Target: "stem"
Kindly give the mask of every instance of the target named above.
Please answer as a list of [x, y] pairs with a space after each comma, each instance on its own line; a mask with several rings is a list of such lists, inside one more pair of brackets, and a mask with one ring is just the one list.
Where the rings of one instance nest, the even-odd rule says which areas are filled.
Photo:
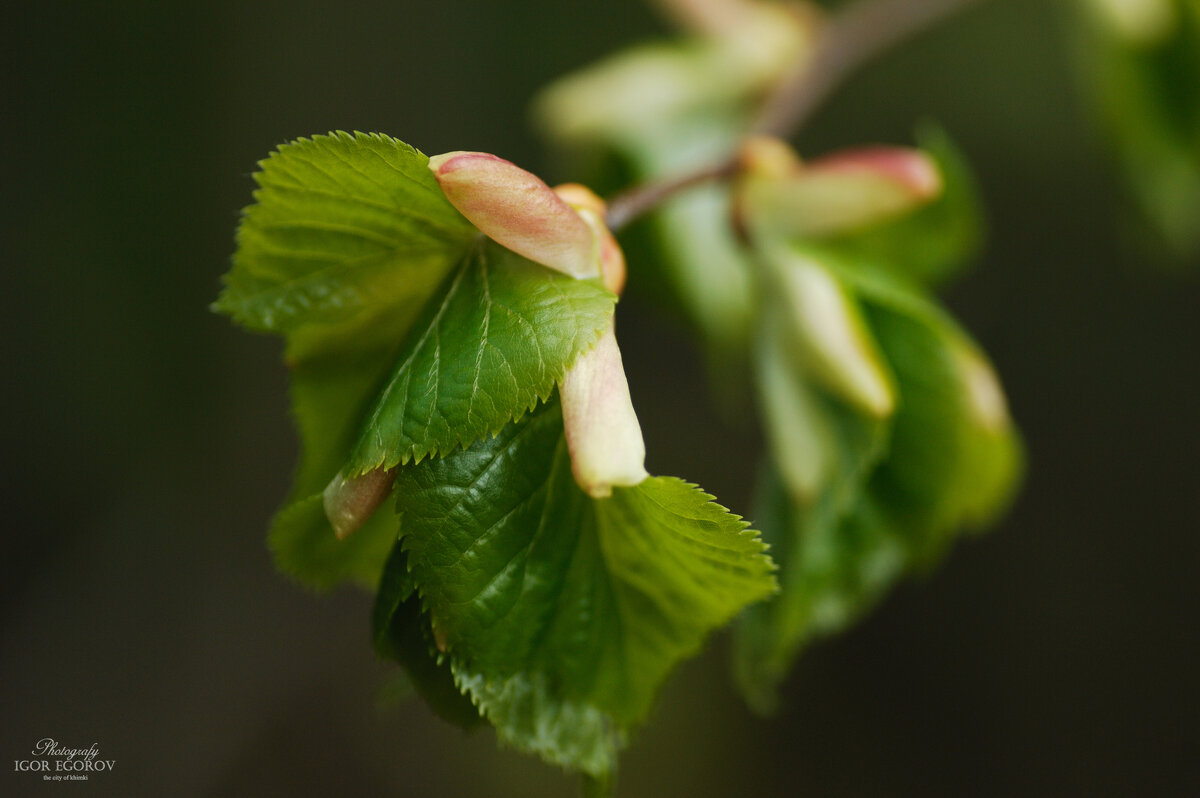
[[610, 229], [615, 232], [675, 194], [692, 187], [713, 180], [732, 178], [736, 170], [736, 158], [732, 155], [725, 160], [709, 167], [679, 176], [645, 183], [620, 193], [609, 202], [606, 217], [606, 223]]
[[755, 135], [786, 136], [800, 129], [832, 92], [855, 72], [888, 50], [939, 21], [948, 15], [977, 3], [982, 0], [861, 0], [846, 7], [831, 17], [821, 34], [812, 60], [798, 64], [767, 100], [753, 129]]
[[[824, 25], [812, 57], [797, 64], [766, 99], [751, 130], [752, 135], [783, 137], [799, 132], [826, 99], [855, 72], [888, 50], [951, 14], [984, 0], [858, 0], [831, 15]], [[617, 231], [677, 193], [705, 182], [731, 178], [737, 171], [737, 155], [735, 151], [719, 162], [686, 174], [642, 184], [620, 193], [609, 202], [606, 220], [611, 230]]]

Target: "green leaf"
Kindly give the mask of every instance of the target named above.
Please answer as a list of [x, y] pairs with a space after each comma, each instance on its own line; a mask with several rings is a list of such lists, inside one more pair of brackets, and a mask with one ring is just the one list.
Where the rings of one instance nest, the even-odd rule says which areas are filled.
[[899, 526], [916, 532], [909, 542], [917, 559], [926, 561], [938, 558], [956, 529], [987, 524], [1009, 501], [1021, 469], [1021, 448], [999, 383], [981, 351], [952, 320], [930, 309], [920, 316], [885, 305], [873, 305], [868, 299], [865, 309], [899, 383], [903, 406], [893, 421], [890, 455], [872, 478], [871, 490]]
[[735, 680], [752, 708], [767, 715], [775, 710], [778, 702], [777, 691], [804, 645], [814, 638], [841, 631], [871, 609], [902, 574], [909, 561], [904, 539], [882, 515], [870, 494], [860, 493], [850, 505], [840, 506], [832, 492], [821, 497], [815, 505], [801, 506], [788, 494], [774, 469], [767, 469], [756, 505], [756, 518], [780, 568], [781, 593], [774, 601], [747, 608], [735, 631], [734, 656]]
[[738, 244], [730, 220], [732, 212], [728, 192], [717, 186], [703, 186], [667, 201], [648, 221], [654, 232], [656, 245], [655, 268], [666, 269], [673, 292], [685, 310], [690, 325], [702, 335], [716, 365], [744, 350], [752, 336], [754, 305], [750, 264]]
[[321, 493], [334, 476], [450, 450], [496, 430], [547, 396], [578, 353], [592, 346], [611, 317], [615, 297], [595, 281], [576, 281], [527, 261], [485, 239], [447, 202], [420, 152], [385, 135], [336, 133], [283, 145], [261, 164], [255, 203], [244, 212], [233, 266], [215, 309], [254, 329], [279, 333], [287, 339], [286, 360], [292, 372], [292, 404], [301, 439], [302, 458], [291, 493], [272, 525], [270, 538], [280, 569], [320, 589], [348, 579], [373, 587], [397, 533], [395, 519], [379, 514], [346, 540], [337, 540], [323, 510]]
[[325, 514], [321, 492], [342, 467], [359, 434], [361, 423], [398, 358], [411, 320], [401, 314], [367, 313], [353, 322], [304, 328], [289, 335], [287, 359], [291, 366], [293, 415], [300, 434], [302, 455], [290, 495], [271, 524], [270, 543], [280, 569], [314, 587], [325, 589], [348, 579], [371, 589], [379, 580], [380, 569], [397, 536], [397, 521], [387, 513], [379, 513], [345, 541], [337, 539]]
[[1200, 250], [1200, 17], [1200, 5], [1172, 0], [1164, 19], [1167, 24], [1133, 37], [1097, 19], [1085, 19], [1075, 29], [1081, 40], [1075, 50], [1100, 120], [1117, 156], [1145, 224], [1176, 259], [1187, 259]]
[[411, 332], [394, 370], [365, 420], [346, 472], [357, 473], [448, 453], [498, 429], [548, 397], [578, 353], [592, 347], [611, 318], [616, 297], [596, 280], [577, 280], [533, 263], [493, 243], [481, 241], [463, 261]]
[[615, 488], [612, 498], [593, 500], [577, 488], [572, 476], [556, 400], [466, 449], [399, 470], [396, 488], [402, 531], [401, 544], [434, 628], [450, 653], [455, 677], [507, 743], [599, 778], [610, 772], [629, 729], [646, 716], [657, 689], [673, 666], [699, 649], [705, 636], [748, 604], [773, 592], [772, 565], [755, 533], [696, 487], [672, 478], [650, 478], [634, 488]]
[[468, 730], [480, 724], [480, 714], [468, 697], [458, 689], [448, 663], [436, 650], [436, 644], [427, 617], [422, 612], [413, 582], [408, 573], [405, 555], [399, 546], [394, 546], [378, 590], [372, 617], [376, 651], [381, 656], [396, 660], [402, 665], [416, 690], [436, 714], [451, 723]]
[[[381, 513], [344, 541], [336, 539], [325, 516], [320, 494], [335, 474], [360, 472], [448, 451], [495, 431], [549, 395], [577, 354], [593, 345], [611, 317], [615, 297], [597, 282], [576, 280], [530, 262], [488, 241], [474, 247], [431, 299], [421, 318], [400, 334], [394, 320], [376, 319], [377, 326], [319, 356], [311, 352], [293, 370], [293, 404], [306, 451], [291, 499], [272, 525], [271, 542], [282, 569], [317, 587], [327, 587], [347, 579], [373, 586], [396, 533], [395, 520]], [[303, 331], [293, 336], [294, 345], [306, 341]]]
[[[981, 352], [945, 313], [890, 272], [826, 263], [856, 297], [896, 384], [897, 411], [875, 431], [884, 431], [884, 442], [863, 434], [872, 421], [819, 388], [819, 375], [797, 376], [811, 398], [808, 404], [794, 403], [791, 424], [807, 423], [812, 443], [787, 450], [776, 443], [772, 448], [776, 461], [759, 506], [758, 520], [780, 566], [781, 593], [774, 602], [749, 609], [740, 624], [736, 641], [735, 672], [739, 685], [753, 707], [765, 712], [774, 708], [776, 688], [805, 644], [817, 637], [840, 631], [867, 611], [906, 573], [922, 571], [937, 562], [960, 531], [989, 522], [1008, 503], [1020, 473], [1021, 449], [996, 378]], [[783, 451], [796, 458], [836, 458], [836, 467], [807, 494], [792, 490]], [[768, 432], [775, 435], [782, 422], [768, 423]], [[778, 403], [772, 412], [785, 413], [788, 406]]]
[[216, 308], [251, 329], [284, 333], [306, 324], [340, 322], [372, 307], [401, 305], [420, 307], [428, 291], [460, 256], [477, 232], [447, 201], [427, 166], [428, 158], [416, 150], [385, 135], [340, 132], [285, 144], [260, 163], [254, 204], [245, 210], [237, 235], [237, 250]]
[[881, 418], [862, 412], [824, 385], [821, 376], [795, 355], [804, 348], [789, 337], [790, 328], [780, 319], [780, 311], [771, 302], [763, 313], [761, 334], [757, 354], [757, 381], [768, 446], [787, 491], [799, 505], [815, 504], [827, 497], [834, 507], [847, 507], [855, 500], [864, 476], [886, 451], [891, 418]]
[[448, 204], [428, 168], [426, 155], [383, 134], [339, 133], [284, 144], [260, 164], [255, 204], [246, 209], [239, 227], [233, 265], [214, 309], [253, 329], [281, 333], [287, 339], [286, 360], [291, 370], [293, 412], [300, 431], [302, 458], [290, 496], [272, 523], [270, 541], [281, 569], [315, 587], [327, 587], [347, 579], [373, 586], [397, 532], [394, 520], [378, 516], [347, 541], [337, 541], [325, 516], [319, 494], [345, 461], [360, 431], [360, 423], [397, 357], [411, 325], [454, 264], [459, 263], [478, 233]]

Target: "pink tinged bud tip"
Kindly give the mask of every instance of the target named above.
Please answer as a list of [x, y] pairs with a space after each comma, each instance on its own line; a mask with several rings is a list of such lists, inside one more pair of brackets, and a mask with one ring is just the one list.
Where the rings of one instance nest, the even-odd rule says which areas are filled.
[[449, 202], [484, 234], [501, 245], [533, 261], [577, 278], [588, 278], [600, 275], [600, 242], [589, 224], [542, 180], [508, 161], [487, 153], [456, 151], [429, 158], [429, 165]]
[[937, 197], [943, 189], [942, 176], [935, 162], [923, 152], [914, 149], [898, 147], [873, 147], [834, 153], [810, 162], [807, 168], [809, 175], [859, 174], [890, 182], [905, 193], [915, 202], [926, 201]]
[[740, 206], [747, 223], [756, 228], [803, 236], [835, 235], [867, 227], [911, 211], [940, 195], [943, 189], [942, 176], [935, 162], [920, 150], [894, 147], [873, 147], [835, 153], [807, 163], [790, 159], [790, 149], [782, 143], [768, 139], [750, 141], [740, 157], [746, 174]]
[[377, 469], [364, 474], [347, 478], [340, 472], [323, 491], [323, 502], [326, 515], [338, 539], [344, 539], [364, 525], [389, 495], [395, 478], [395, 470]]
[[648, 476], [644, 466], [645, 447], [639, 423], [632, 405], [628, 385], [614, 331], [611, 324], [592, 350], [581, 354], [563, 378], [560, 391], [565, 434], [575, 479], [580, 488], [594, 498], [611, 497], [613, 486], [636, 486]]

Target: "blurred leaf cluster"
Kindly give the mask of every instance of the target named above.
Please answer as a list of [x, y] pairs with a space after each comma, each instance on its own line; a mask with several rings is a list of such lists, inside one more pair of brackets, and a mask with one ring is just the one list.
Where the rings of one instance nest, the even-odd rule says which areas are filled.
[[1144, 225], [1166, 246], [1159, 247], [1180, 261], [1200, 252], [1200, 4], [1194, 0], [1075, 0], [1077, 61], [1103, 127], [1111, 143]]
[[[446, 718], [469, 727], [486, 718], [502, 741], [584, 774], [595, 785], [611, 784], [617, 756], [632, 727], [646, 718], [659, 685], [677, 661], [695, 654], [710, 631], [729, 622], [742, 608], [775, 592], [774, 568], [757, 533], [695, 486], [668, 477], [643, 478], [598, 497], [580, 488], [565, 415], [567, 374], [611, 327], [615, 296], [598, 277], [575, 278], [526, 258], [485, 236], [449, 202], [423, 154], [387, 136], [337, 133], [286, 144], [261, 163], [255, 200], [242, 219], [233, 268], [215, 308], [251, 329], [284, 335], [304, 453], [292, 494], [274, 521], [270, 539], [281, 569], [316, 588], [352, 581], [379, 588], [374, 618], [377, 650], [403, 664], [414, 687]], [[527, 195], [501, 186], [501, 198], [517, 202], [521, 222]], [[611, 390], [612, 375], [600, 368], [597, 390]], [[588, 238], [583, 250], [600, 260], [604, 250]], [[375, 512], [392, 496], [397, 512]], [[529, 176], [508, 163], [503, 172]]]
[[[1020, 447], [999, 382], [986, 357], [930, 293], [970, 261], [983, 236], [979, 204], [966, 161], [944, 134], [930, 124], [917, 136], [940, 184], [932, 197], [895, 200], [896, 184], [869, 169], [826, 171], [773, 143], [776, 174], [756, 177], [745, 156], [735, 185], [709, 184], [672, 198], [631, 230], [632, 286], [685, 321], [706, 354], [714, 388], [730, 407], [750, 393], [759, 408], [770, 455], [753, 516], [780, 567], [781, 595], [750, 609], [739, 625], [734, 663], [739, 685], [753, 705], [766, 712], [800, 648], [814, 637], [842, 630], [876, 602], [900, 577], [935, 564], [962, 528], [982, 526], [1007, 504], [1020, 475]], [[678, 3], [666, 3], [689, 28], [681, 39], [633, 49], [556, 83], [538, 100], [537, 115], [558, 145], [597, 170], [595, 179], [650, 180], [705, 167], [742, 145], [764, 97], [784, 80], [790, 66], [809, 57], [824, 20], [817, 8], [755, 3]], [[737, 56], [745, 40], [760, 42], [752, 55]], [[726, 83], [710, 80], [717, 69], [732, 76]]]

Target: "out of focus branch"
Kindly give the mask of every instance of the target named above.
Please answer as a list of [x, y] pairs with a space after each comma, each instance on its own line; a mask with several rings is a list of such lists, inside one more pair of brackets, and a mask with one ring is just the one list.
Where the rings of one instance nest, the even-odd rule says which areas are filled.
[[[895, 46], [956, 12], [986, 0], [857, 0], [834, 13], [822, 26], [813, 55], [795, 66], [766, 99], [750, 131], [751, 135], [788, 136], [800, 130], [828, 97], [855, 72]], [[711, 180], [728, 179], [737, 171], [736, 153], [731, 153], [725, 160], [687, 174], [645, 183], [617, 195], [608, 204], [607, 222], [611, 229], [618, 230], [675, 194]]]
[[752, 132], [757, 135], [786, 136], [800, 129], [824, 101], [852, 74], [890, 49], [954, 13], [984, 0], [859, 0], [833, 15], [822, 30], [812, 59], [797, 66], [764, 104]]

